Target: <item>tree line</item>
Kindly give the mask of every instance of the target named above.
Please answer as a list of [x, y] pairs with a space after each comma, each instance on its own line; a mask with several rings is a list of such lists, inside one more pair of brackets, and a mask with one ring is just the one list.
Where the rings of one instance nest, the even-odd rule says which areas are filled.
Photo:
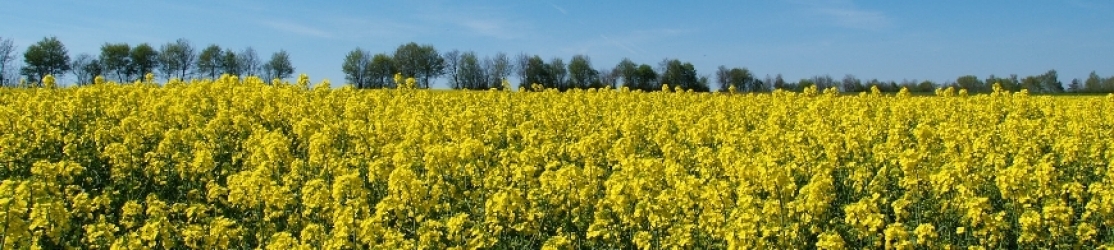
[[439, 54], [432, 45], [419, 45], [412, 42], [399, 46], [392, 54], [384, 53], [373, 54], [360, 48], [353, 49], [345, 58], [342, 68], [348, 82], [359, 88], [393, 88], [391, 78], [395, 72], [419, 78], [419, 87], [428, 88], [428, 80], [445, 76], [451, 89], [474, 89], [479, 90], [508, 87], [507, 78], [513, 74], [520, 80], [518, 87], [528, 90], [538, 88], [565, 90], [576, 88], [626, 87], [632, 90], [660, 91], [664, 85], [700, 92], [714, 91], [767, 92], [777, 89], [800, 91], [813, 86], [821, 89], [836, 88], [843, 92], [864, 92], [876, 85], [882, 92], [897, 92], [904, 88], [916, 93], [934, 93], [937, 88], [950, 87], [965, 89], [972, 93], [985, 93], [993, 91], [992, 85], [999, 84], [1004, 90], [1015, 91], [1026, 89], [1032, 93], [1114, 93], [1114, 77], [1101, 78], [1093, 71], [1086, 80], [1074, 79], [1065, 87], [1055, 70], [1022, 78], [1015, 74], [1005, 77], [989, 76], [985, 80], [973, 75], [961, 76], [954, 80], [941, 83], [925, 80], [882, 81], [877, 79], [864, 80], [849, 74], [838, 80], [828, 75], [821, 75], [792, 82], [784, 80], [780, 74], [760, 78], [746, 68], [719, 66], [714, 74], [714, 83], [706, 76], [698, 75], [693, 64], [676, 59], [664, 59], [656, 65], [639, 64], [625, 58], [611, 68], [595, 68], [587, 55], [574, 55], [567, 64], [560, 56], [546, 60], [539, 56], [522, 53], [513, 58], [502, 52], [481, 58], [475, 52], [454, 50]]
[[199, 51], [186, 39], [181, 39], [161, 45], [157, 48], [147, 43], [143, 43], [133, 46], [126, 43], [106, 43], [101, 46], [99, 55], [83, 53], [71, 58], [64, 44], [55, 37], [47, 37], [27, 47], [23, 55], [24, 65], [19, 68], [18, 75], [12, 73], [11, 64], [15, 57], [15, 49], [10, 39], [0, 39], [0, 84], [7, 86], [18, 86], [18, 77], [32, 86], [40, 83], [44, 76], [71, 74], [76, 77], [76, 84], [81, 85], [93, 83], [98, 75], [119, 82], [131, 82], [139, 80], [149, 73], [154, 73], [166, 79], [216, 78], [223, 74], [250, 76], [259, 76], [265, 79], [283, 79], [291, 77], [295, 69], [286, 51], [281, 50], [272, 54], [269, 60], [263, 61], [252, 47], [237, 51], [214, 44], [209, 45]]
[[[519, 80], [518, 87], [529, 90], [542, 88], [564, 90], [578, 88], [625, 87], [633, 90], [660, 91], [665, 86], [701, 92], [712, 91], [767, 92], [777, 89], [800, 91], [812, 86], [822, 89], [834, 87], [843, 92], [863, 92], [876, 85], [882, 92], [896, 92], [905, 87], [911, 92], [930, 93], [941, 87], [957, 87], [973, 93], [990, 92], [994, 83], [1011, 92], [1026, 89], [1034, 93], [1114, 93], [1114, 77], [1101, 77], [1092, 71], [1086, 79], [1074, 79], [1066, 85], [1060, 81], [1056, 70], [1050, 70], [1042, 74], [1020, 77], [1016, 74], [1005, 77], [990, 76], [984, 79], [969, 74], [944, 82], [908, 80], [896, 81], [864, 80], [849, 74], [838, 80], [827, 74], [788, 82], [779, 74], [761, 78], [746, 68], [721, 66], [711, 76], [698, 74], [693, 64], [677, 59], [665, 59], [654, 65], [634, 62], [626, 57], [612, 67], [595, 67], [588, 55], [574, 55], [566, 62], [560, 57], [545, 59], [540, 56], [523, 53], [512, 56], [502, 52], [482, 57], [471, 51], [452, 50], [441, 53], [432, 45], [410, 42], [399, 46], [392, 52], [374, 53], [357, 47], [346, 55], [341, 66], [347, 82], [358, 88], [395, 88], [393, 78], [396, 73], [417, 79], [417, 88], [428, 88], [434, 80], [444, 78], [452, 89], [499, 89], [512, 87], [508, 80], [512, 75]], [[198, 51], [188, 40], [180, 39], [155, 47], [149, 44], [105, 43], [97, 56], [83, 53], [71, 59], [65, 46], [54, 37], [47, 37], [27, 47], [23, 54], [23, 66], [16, 71], [12, 64], [18, 56], [11, 39], [0, 38], [0, 85], [17, 86], [20, 79], [35, 85], [47, 74], [57, 75], [74, 74], [79, 85], [92, 83], [97, 75], [121, 82], [139, 81], [146, 73], [156, 73], [163, 79], [216, 78], [223, 74], [261, 77], [265, 79], [284, 79], [292, 76], [294, 69], [287, 52], [283, 50], [273, 53], [269, 60], [263, 61], [251, 46], [238, 51], [212, 44]]]
[[518, 86], [527, 89], [542, 88], [564, 90], [575, 88], [600, 88], [605, 86], [618, 87], [619, 85], [647, 91], [660, 90], [663, 84], [701, 91], [709, 91], [707, 77], [698, 76], [693, 64], [675, 59], [663, 60], [656, 69], [648, 65], [638, 65], [625, 58], [615, 69], [595, 68], [587, 55], [575, 55], [566, 63], [562, 58], [556, 57], [547, 61], [540, 56], [523, 53], [513, 56], [500, 52], [492, 56], [481, 57], [474, 52], [454, 50], [441, 53], [432, 45], [421, 45], [412, 42], [398, 46], [393, 53], [374, 53], [357, 48], [348, 53], [342, 65], [346, 80], [358, 88], [393, 88], [391, 77], [396, 73], [417, 78], [419, 87], [428, 88], [431, 80], [442, 77], [446, 79], [449, 87], [453, 89], [470, 89], [477, 90], [511, 88], [508, 78], [513, 75], [520, 80]]

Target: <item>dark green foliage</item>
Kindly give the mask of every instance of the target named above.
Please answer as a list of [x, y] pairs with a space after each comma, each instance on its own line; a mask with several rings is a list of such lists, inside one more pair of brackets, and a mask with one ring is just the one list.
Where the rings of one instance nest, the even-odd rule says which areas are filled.
[[33, 45], [29, 46], [24, 54], [24, 61], [25, 65], [21, 70], [21, 74], [28, 78], [29, 82], [37, 83], [45, 76], [49, 74], [54, 75], [61, 75], [70, 70], [68, 51], [62, 43], [55, 37], [47, 37]]

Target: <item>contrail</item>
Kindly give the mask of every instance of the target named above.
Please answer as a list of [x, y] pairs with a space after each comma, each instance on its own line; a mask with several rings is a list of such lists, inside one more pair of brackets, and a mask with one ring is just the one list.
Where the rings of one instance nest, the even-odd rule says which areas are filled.
[[601, 37], [610, 42], [626, 50], [631, 53], [636, 55], [640, 55], [640, 54], [629, 47], [625, 45], [602, 34], [600, 34]]
[[568, 14], [566, 10], [556, 5], [551, 3], [550, 5], [554, 8], [559, 11], [563, 14]]

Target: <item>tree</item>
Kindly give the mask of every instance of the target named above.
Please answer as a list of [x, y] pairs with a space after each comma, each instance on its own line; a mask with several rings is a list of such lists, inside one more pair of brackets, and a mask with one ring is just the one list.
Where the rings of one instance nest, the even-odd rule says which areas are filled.
[[794, 86], [790, 86], [784, 79], [780, 73], [776, 75], [776, 76], [772, 82], [772, 87], [775, 89], [781, 89], [786, 90], [793, 89], [796, 87]]
[[986, 91], [985, 84], [979, 80], [977, 76], [971, 75], [966, 75], [957, 78], [955, 82], [957, 88], [964, 89], [970, 92], [979, 92]]
[[732, 70], [732, 75], [740, 82], [741, 86], [745, 86], [745, 90], [749, 92], [756, 92], [765, 91], [765, 83], [762, 81], [757, 79], [749, 69], [745, 68], [736, 68]]
[[772, 91], [774, 88], [774, 86], [772, 86], [775, 81], [774, 80], [769, 74], [766, 74], [763, 81], [764, 84], [763, 91]]
[[842, 92], [861, 92], [870, 90], [864, 85], [863, 85], [862, 81], [853, 75], [847, 74], [841, 81], [841, 88], [840, 86]]
[[1027, 76], [1021, 80], [1020, 84], [1022, 89], [1025, 89], [1033, 93], [1041, 93], [1045, 91], [1042, 84], [1042, 79], [1038, 76]]
[[871, 79], [864, 84], [867, 88], [868, 89], [872, 89], [876, 87], [882, 92], [892, 92], [897, 91], [896, 89], [891, 87], [892, 86], [888, 84], [877, 79]]
[[178, 39], [177, 41], [165, 44], [161, 46], [158, 54], [159, 66], [159, 71], [168, 79], [172, 78], [185, 79], [191, 74], [197, 57], [191, 44], [186, 39]]
[[461, 54], [460, 50], [455, 50], [449, 51], [444, 53], [443, 57], [445, 66], [445, 71], [449, 78], [449, 87], [453, 89], [459, 89], [464, 88], [461, 82], [459, 71], [460, 66]]
[[817, 85], [815, 81], [815, 77], [811, 79], [803, 79], [799, 80], [795, 86], [794, 92], [795, 91], [802, 91], [810, 87], [813, 87]]
[[886, 86], [880, 89], [885, 92], [899, 92], [901, 88], [896, 82], [891, 80], [891, 81], [882, 84]]
[[369, 66], [370, 66], [372, 57], [370, 53], [359, 48], [357, 48], [347, 54], [342, 65], [342, 70], [345, 74], [345, 79], [357, 88], [369, 88], [370, 79], [369, 75], [370, 71]]
[[1105, 90], [1102, 85], [1102, 78], [1097, 75], [1095, 71], [1092, 71], [1084, 82], [1083, 87], [1083, 91], [1093, 93], [1102, 92]]
[[520, 81], [519, 87], [529, 89], [530, 85], [534, 83], [527, 80], [529, 65], [530, 61], [532, 57], [525, 53], [519, 53], [515, 58], [515, 69], [518, 77]]
[[130, 57], [131, 49], [129, 45], [125, 43], [106, 43], [101, 46], [101, 52], [99, 59], [103, 67], [104, 72], [114, 74], [113, 79], [119, 82], [129, 82], [132, 74], [131, 59]]
[[487, 82], [487, 76], [483, 68], [477, 55], [473, 52], [469, 51], [461, 54], [458, 68], [459, 80], [460, 86], [466, 89], [482, 90], [490, 88], [489, 84]]
[[1004, 88], [1007, 88], [1012, 91], [1019, 91], [1020, 89], [1020, 82], [1019, 78], [1017, 74], [1012, 74], [1007, 78], [1003, 79], [999, 79], [999, 81]]
[[1101, 88], [1103, 92], [1114, 92], [1114, 77], [1107, 77], [1102, 81]]
[[1058, 76], [1056, 70], [1050, 70], [1044, 74], [1026, 77], [1021, 80], [1021, 87], [1033, 93], [1060, 93], [1064, 92], [1063, 84], [1058, 80]]
[[822, 91], [832, 87], [836, 87], [836, 83], [834, 79], [829, 75], [826, 74], [821, 76], [814, 76], [810, 81], [815, 85], [818, 90]]
[[1043, 74], [1038, 76], [1041, 87], [1044, 92], [1049, 93], [1060, 93], [1064, 92], [1063, 82], [1059, 81], [1057, 72], [1054, 70], [1050, 70]]
[[936, 83], [929, 80], [924, 80], [917, 84], [916, 87], [911, 89], [911, 91], [916, 92], [927, 93], [931, 93], [935, 91], [937, 87]]
[[686, 62], [682, 63], [680, 60], [674, 59], [667, 59], [662, 61], [660, 65], [663, 69], [663, 72], [661, 76], [661, 84], [668, 84], [670, 88], [679, 87], [686, 90], [702, 91], [705, 92], [709, 90], [706, 85], [701, 85], [694, 66], [690, 63]]
[[0, 87], [16, 87], [20, 85], [22, 76], [21, 77], [22, 72], [21, 71], [22, 65], [17, 63], [21, 61], [15, 61], [6, 67], [5, 65], [6, 70], [0, 72], [0, 76], [3, 80], [0, 83]]
[[717, 68], [716, 75], [716, 82], [721, 92], [728, 91], [729, 88], [733, 86], [739, 91], [738, 87], [733, 84], [730, 73], [729, 69], [722, 65]]
[[380, 53], [373, 56], [368, 67], [369, 88], [390, 88], [395, 86], [394, 79], [394, 74], [398, 72], [394, 65], [395, 65], [392, 56], [382, 53]]
[[76, 76], [76, 85], [86, 85], [94, 82], [96, 77], [103, 74], [99, 60], [88, 54], [83, 53], [73, 59], [71, 65], [72, 73]]
[[136, 74], [136, 79], [140, 79], [146, 76], [147, 73], [153, 73], [155, 68], [158, 66], [158, 52], [153, 47], [146, 43], [142, 43], [132, 48], [130, 52], [130, 70]]
[[197, 69], [202, 76], [212, 79], [217, 79], [222, 71], [222, 49], [217, 45], [211, 44], [200, 52], [197, 59]]
[[657, 82], [658, 76], [657, 72], [649, 65], [645, 64], [640, 64], [642, 65], [638, 66], [633, 75], [633, 81], [634, 89], [637, 89], [645, 91], [659, 91], [661, 88], [661, 84]]
[[67, 49], [57, 38], [52, 36], [44, 39], [28, 47], [24, 54], [24, 65], [21, 70], [21, 74], [27, 77], [30, 82], [38, 82], [47, 75], [61, 75], [70, 70], [70, 60]]
[[12, 40], [0, 37], [0, 86], [5, 86], [12, 85], [10, 84], [16, 80], [14, 79], [8, 79], [9, 71], [12, 71], [10, 63], [15, 60], [15, 55], [16, 49], [14, 45]]
[[238, 58], [237, 54], [230, 49], [226, 49], [223, 53], [220, 58], [220, 68], [222, 69], [222, 73], [230, 75], [239, 76], [243, 73], [242, 65], [240, 65], [240, 61]]
[[243, 76], [259, 76], [260, 72], [261, 64], [259, 57], [255, 50], [249, 46], [236, 55], [237, 64]]
[[284, 50], [280, 50], [279, 52], [275, 52], [267, 63], [263, 65], [263, 70], [266, 77], [265, 79], [284, 79], [289, 77], [294, 73], [294, 68], [290, 61], [288, 53]]
[[543, 85], [545, 85], [548, 87], [556, 88], [562, 91], [567, 90], [569, 87], [567, 81], [568, 72], [565, 64], [561, 58], [555, 56], [547, 66], [548, 75], [549, 77]]
[[613, 74], [622, 79], [622, 86], [627, 87], [633, 89], [638, 89], [639, 87], [635, 81], [637, 72], [639, 66], [626, 57], [618, 63], [612, 71], [612, 75]]
[[729, 69], [724, 66], [720, 66], [717, 70], [716, 75], [716, 81], [719, 86], [719, 91], [727, 91], [730, 87], [734, 87], [737, 92], [755, 92], [762, 91], [764, 87], [762, 82], [753, 76], [753, 75], [747, 68], [733, 68]]
[[600, 87], [608, 86], [614, 89], [618, 87], [619, 78], [620, 78], [619, 74], [615, 70], [599, 69], [596, 71], [600, 72]]
[[1082, 83], [1079, 78], [1074, 78], [1069, 85], [1067, 90], [1068, 92], [1077, 93], [1082, 91]]
[[757, 77], [754, 78], [756, 82], [756, 86], [757, 88], [753, 91], [760, 92], [767, 92], [771, 91], [771, 85], [773, 81], [767, 74], [764, 80], [758, 80]]
[[484, 59], [484, 67], [487, 71], [486, 75], [489, 77], [488, 82], [489, 87], [502, 88], [503, 80], [507, 79], [514, 69], [514, 65], [511, 63], [511, 59], [504, 52], [498, 52], [492, 57]]
[[591, 62], [589, 57], [582, 55], [574, 55], [568, 65], [569, 76], [568, 80], [570, 87], [575, 88], [581, 88], [581, 89], [593, 87], [603, 87], [601, 86], [597, 86], [599, 82], [599, 71], [592, 68]]
[[444, 60], [432, 45], [419, 45], [416, 43], [412, 42], [399, 46], [396, 50], [393, 59], [396, 64], [396, 69], [405, 76], [410, 77], [415, 77], [418, 81], [418, 88], [429, 88], [430, 80], [444, 74], [445, 68]]
[[930, 87], [926, 90], [922, 89], [923, 85], [929, 84], [927, 85], [935, 84], [930, 81], [919, 81], [915, 79], [906, 80], [902, 79], [904, 80], [900, 83], [900, 87], [905, 88], [910, 92], [916, 93], [919, 92], [923, 92], [934, 93], [935, 89]]
[[547, 85], [551, 78], [548, 66], [540, 56], [534, 55], [535, 56], [529, 57], [525, 60], [525, 65], [521, 66], [520, 70], [524, 72], [524, 76], [520, 85], [522, 87], [531, 88], [533, 84], [540, 84], [547, 88], [553, 87], [551, 85]]
[[1018, 78], [1016, 74], [1011, 74], [1009, 78], [999, 78], [994, 75], [990, 75], [985, 81], [984, 85], [988, 86], [992, 86], [997, 83], [1002, 89], [1010, 91], [1019, 91], [1021, 87]]

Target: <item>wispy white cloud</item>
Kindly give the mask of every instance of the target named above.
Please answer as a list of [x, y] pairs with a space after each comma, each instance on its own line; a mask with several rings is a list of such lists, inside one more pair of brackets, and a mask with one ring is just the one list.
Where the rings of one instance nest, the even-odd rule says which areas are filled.
[[517, 20], [505, 14], [508, 10], [497, 7], [485, 6], [463, 7], [435, 6], [422, 9], [423, 13], [418, 16], [418, 22], [427, 27], [437, 27], [450, 30], [460, 30], [461, 33], [505, 40], [517, 39], [525, 36], [525, 32], [529, 31], [529, 23], [523, 20]]
[[873, 11], [850, 8], [822, 8], [814, 10], [825, 16], [836, 25], [847, 28], [875, 30], [886, 28], [892, 25], [890, 19], [883, 13], [879, 11]]
[[832, 25], [851, 29], [878, 30], [891, 27], [893, 24], [890, 18], [882, 11], [871, 10], [858, 7], [851, 0], [831, 0], [827, 1], [788, 1], [803, 7], [804, 14], [812, 16], [819, 17], [818, 21], [826, 25]]
[[639, 30], [631, 32], [631, 36], [643, 38], [648, 38], [652, 39], [666, 37], [681, 35], [692, 32], [692, 30], [681, 29], [669, 28], [663, 28], [661, 29]]
[[521, 34], [509, 28], [510, 23], [503, 20], [491, 19], [475, 18], [465, 17], [458, 23], [476, 34], [502, 39], [514, 39], [520, 37]]
[[409, 23], [393, 20], [381, 18], [336, 16], [326, 19], [326, 23], [335, 30], [342, 30], [346, 32], [338, 35], [345, 38], [354, 39], [380, 38], [403, 37], [411, 37], [417, 34], [427, 32], [430, 28], [417, 24]]
[[633, 49], [622, 42], [612, 39], [609, 37], [605, 35], [602, 34], [599, 36], [608, 42], [629, 52], [632, 54], [639, 55], [640, 53], [635, 51]]
[[591, 53], [595, 50], [613, 50], [620, 49], [629, 53], [629, 55], [640, 56], [647, 54], [652, 54], [641, 48], [638, 44], [653, 44], [694, 32], [693, 30], [664, 28], [662, 29], [656, 29], [636, 30], [619, 33], [598, 34], [600, 39], [591, 39], [574, 43], [570, 46], [563, 47], [563, 51], [571, 53]]
[[328, 31], [302, 24], [280, 20], [268, 20], [266, 21], [262, 21], [261, 24], [268, 27], [279, 31], [297, 34], [304, 36], [308, 36], [320, 38], [332, 38], [335, 36]]
[[563, 14], [566, 14], [567, 16], [568, 12], [565, 9], [555, 4], [550, 4], [553, 8], [557, 10]]

